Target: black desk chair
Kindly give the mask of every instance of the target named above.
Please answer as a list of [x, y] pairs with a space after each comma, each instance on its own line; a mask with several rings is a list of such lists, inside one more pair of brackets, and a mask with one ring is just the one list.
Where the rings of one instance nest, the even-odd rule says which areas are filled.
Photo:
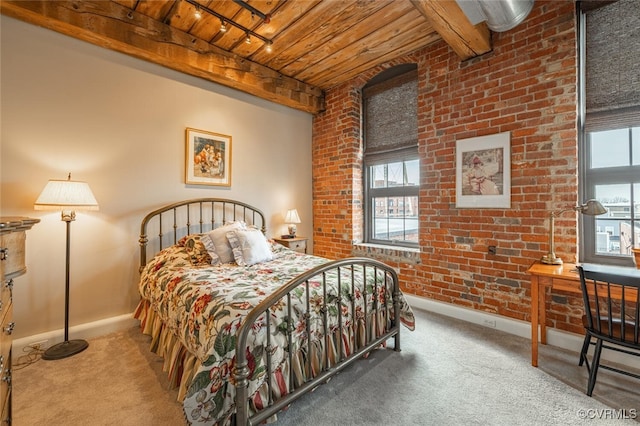
[[[601, 353], [604, 348], [640, 357], [640, 271], [619, 272], [620, 268], [591, 265], [578, 266], [585, 310], [583, 321], [586, 333], [580, 356], [579, 365], [586, 364], [589, 375], [588, 385], [586, 394], [591, 396], [595, 385], [598, 368], [602, 368], [639, 379], [640, 375], [633, 372], [600, 363]], [[595, 350], [590, 364], [587, 355], [593, 337], [595, 341]]]

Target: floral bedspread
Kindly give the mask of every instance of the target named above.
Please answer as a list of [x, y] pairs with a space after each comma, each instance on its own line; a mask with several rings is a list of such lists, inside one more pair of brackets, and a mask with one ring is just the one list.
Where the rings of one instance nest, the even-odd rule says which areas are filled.
[[[194, 374], [183, 403], [187, 420], [193, 424], [228, 424], [235, 409], [233, 374], [235, 359], [236, 332], [242, 320], [251, 309], [282, 285], [303, 272], [327, 262], [327, 259], [295, 252], [272, 242], [274, 260], [250, 266], [238, 266], [234, 264], [211, 266], [196, 257], [183, 243], [163, 250], [148, 262], [141, 275], [139, 290], [143, 299], [189, 352], [198, 358], [200, 366]], [[265, 392], [266, 352], [270, 352], [272, 368], [274, 372], [275, 397], [286, 394], [289, 381], [286, 365], [287, 333], [293, 333], [295, 340], [292, 350], [296, 353], [295, 361], [297, 376], [315, 375], [315, 372], [304, 371], [305, 359], [314, 358], [313, 370], [320, 369], [325, 348], [319, 346], [317, 354], [309, 354], [302, 342], [308, 337], [314, 340], [316, 345], [323, 346], [323, 328], [318, 319], [304, 317], [305, 304], [302, 291], [293, 293], [296, 318], [289, 318], [284, 306], [272, 313], [271, 342], [267, 347], [266, 333], [258, 324], [249, 339], [249, 393], [252, 397], [252, 411], [259, 410], [268, 396]], [[358, 316], [362, 316], [362, 305], [352, 314], [351, 298], [362, 299], [361, 293], [347, 297], [342, 303], [343, 330], [336, 333], [347, 351], [357, 346]], [[322, 292], [320, 283], [311, 284], [311, 312], [321, 312]], [[414, 326], [413, 314], [408, 304], [402, 299], [401, 319], [403, 324], [412, 331]], [[330, 326], [333, 333], [337, 327], [337, 306], [329, 310]], [[370, 299], [379, 299], [392, 308], [390, 295], [372, 295]], [[313, 324], [311, 336], [306, 336], [306, 320]], [[351, 290], [340, 289], [343, 294]], [[297, 377], [296, 382], [305, 378]]]

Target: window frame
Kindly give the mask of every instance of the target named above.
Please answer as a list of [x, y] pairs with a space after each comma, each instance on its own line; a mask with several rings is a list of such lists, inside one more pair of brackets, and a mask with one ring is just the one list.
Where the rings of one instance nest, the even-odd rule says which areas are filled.
[[[373, 199], [383, 197], [390, 198], [399, 197], [416, 197], [419, 203], [419, 197], [420, 185], [403, 186], [379, 188], [371, 188], [371, 167], [398, 162], [415, 161], [419, 161], [418, 148], [413, 148], [406, 148], [370, 157], [363, 162], [363, 167], [364, 197], [365, 201], [364, 210], [364, 242], [372, 244], [398, 246], [411, 248], [415, 248], [419, 247], [419, 241], [414, 242], [375, 238], [374, 232], [374, 218], [375, 208]], [[418, 239], [419, 237], [419, 210], [417, 217], [418, 223]]]
[[[640, 222], [640, 212], [635, 210], [635, 206], [639, 202], [635, 198], [634, 185], [640, 185], [640, 165], [633, 165], [632, 149], [634, 143], [633, 134], [633, 127], [626, 127], [628, 131], [629, 158], [631, 164], [626, 166], [591, 168], [592, 161], [591, 132], [584, 129], [583, 156], [584, 170], [583, 177], [580, 181], [584, 189], [585, 199], [596, 198], [595, 188], [600, 185], [630, 185], [630, 202], [629, 220], [633, 230], [636, 222]], [[602, 254], [596, 250], [596, 223], [598, 216], [583, 216], [583, 220], [581, 257], [585, 262], [592, 263], [626, 266], [633, 266], [633, 254]], [[640, 241], [633, 241], [634, 237], [632, 232], [632, 242], [635, 247], [640, 246]]]

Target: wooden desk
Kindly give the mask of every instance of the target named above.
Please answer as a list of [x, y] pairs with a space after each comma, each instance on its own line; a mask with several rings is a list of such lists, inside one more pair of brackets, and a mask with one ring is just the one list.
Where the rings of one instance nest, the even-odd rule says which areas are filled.
[[[532, 365], [538, 367], [538, 328], [540, 332], [540, 343], [547, 344], [546, 327], [546, 306], [545, 291], [546, 287], [562, 291], [581, 294], [580, 277], [575, 264], [553, 265], [542, 264], [538, 260], [527, 271], [531, 276], [531, 345]], [[581, 264], [587, 270], [606, 272], [619, 275], [637, 277], [640, 281], [640, 270], [634, 268], [591, 264]], [[634, 288], [625, 290], [625, 300], [635, 300], [637, 290]], [[622, 291], [612, 291], [611, 296], [616, 299], [622, 299]]]
[[545, 288], [548, 287], [559, 290], [576, 293], [581, 293], [580, 284], [580, 279], [575, 264], [553, 265], [543, 264], [539, 262], [535, 262], [527, 271], [531, 277], [531, 346], [532, 365], [538, 367], [538, 329], [540, 329], [540, 340], [542, 344], [547, 344], [546, 327], [546, 311]]

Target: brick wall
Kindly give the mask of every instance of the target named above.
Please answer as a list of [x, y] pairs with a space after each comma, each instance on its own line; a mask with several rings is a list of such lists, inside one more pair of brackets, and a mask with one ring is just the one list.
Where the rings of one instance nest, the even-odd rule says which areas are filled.
[[[420, 220], [420, 255], [405, 262], [401, 256], [376, 256], [399, 269], [403, 291], [412, 294], [523, 320], [529, 320], [530, 288], [527, 267], [548, 251], [548, 211], [577, 204], [577, 69], [575, 12], [573, 0], [537, 1], [527, 20], [510, 32], [493, 34], [493, 51], [481, 57], [462, 62], [443, 41], [371, 70], [326, 93], [326, 111], [314, 117], [313, 159], [314, 254], [333, 258], [338, 258], [361, 253], [354, 243], [362, 240], [362, 161], [360, 89], [369, 79], [390, 66], [409, 62], [418, 64], [419, 82], [419, 149], [421, 161]], [[456, 157], [455, 148], [457, 139], [487, 135], [511, 131], [511, 209], [457, 209], [455, 197]], [[580, 300], [568, 294], [548, 294], [550, 306], [549, 325], [575, 332], [582, 330], [579, 320]], [[577, 216], [567, 213], [556, 220], [556, 253], [566, 261], [575, 261], [577, 250]], [[488, 254], [488, 245], [497, 245], [497, 255]]]

